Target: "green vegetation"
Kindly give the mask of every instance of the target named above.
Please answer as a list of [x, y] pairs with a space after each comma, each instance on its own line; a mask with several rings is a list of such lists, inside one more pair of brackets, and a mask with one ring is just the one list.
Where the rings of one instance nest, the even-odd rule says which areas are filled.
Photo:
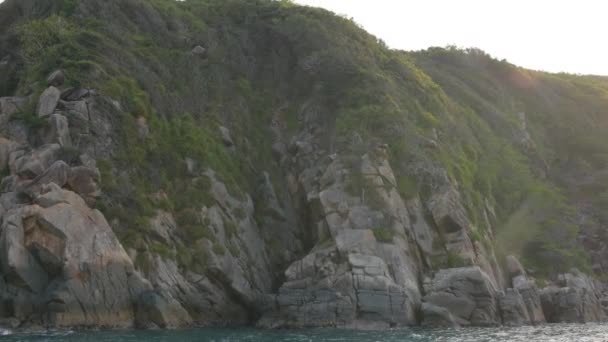
[[403, 176], [397, 178], [397, 189], [402, 198], [406, 200], [413, 198], [418, 194], [418, 186], [416, 180], [409, 176]]
[[385, 204], [385, 202], [379, 191], [382, 187], [375, 184], [368, 176], [364, 175], [354, 170], [346, 179], [345, 188], [346, 192], [353, 196], [360, 197], [366, 205], [367, 204], [370, 208], [377, 210], [381, 210]]
[[37, 102], [34, 100], [40, 96], [41, 92], [37, 92], [27, 103], [20, 108], [18, 112], [13, 114], [9, 119], [23, 122], [27, 128], [33, 130], [37, 130], [43, 128], [48, 127], [48, 122], [46, 118], [41, 118], [37, 115], [36, 110]]
[[[296, 6], [291, 1], [193, 0], [187, 1], [153, 0], [137, 3], [155, 20], [133, 20], [109, 3], [103, 20], [81, 14], [82, 1], [58, 1], [52, 13], [14, 26], [24, 60], [16, 92], [40, 94], [46, 74], [58, 68], [64, 69], [69, 86], [87, 86], [118, 101], [123, 111], [108, 110], [118, 130], [112, 158], [97, 161], [102, 175], [104, 196], [98, 204], [126, 246], [148, 250], [166, 257], [175, 257], [183, 267], [204, 271], [209, 252], [200, 247], [205, 240], [211, 241], [215, 252], [226, 249], [235, 256], [235, 245], [220, 246], [211, 225], [201, 217], [201, 208], [217, 205], [216, 180], [226, 185], [229, 194], [237, 198], [253, 193], [259, 173], [266, 170], [279, 190], [283, 171], [273, 155], [274, 127], [282, 127], [287, 141], [300, 130], [323, 127], [319, 148], [334, 151], [345, 159], [359, 160], [377, 142], [389, 144], [389, 159], [397, 180], [396, 189], [405, 200], [420, 196], [424, 202], [439, 189], [456, 188], [472, 224], [471, 240], [486, 243], [488, 224], [493, 226], [500, 252], [517, 254], [539, 274], [555, 272], [573, 266], [589, 270], [589, 258], [575, 241], [580, 229], [572, 221], [579, 203], [605, 208], [608, 201], [608, 178], [601, 175], [608, 167], [608, 148], [604, 141], [608, 130], [608, 78], [541, 73], [518, 68], [475, 49], [437, 48], [411, 53], [394, 51], [350, 21], [323, 10]], [[149, 243], [149, 221], [159, 208], [174, 213], [184, 245], [169, 253], [166, 247]], [[385, 204], [379, 189], [393, 185], [377, 185], [360, 172], [360, 165], [352, 165], [345, 190], [379, 211]], [[24, 121], [31, 130], [43, 127], [47, 122], [36, 117], [33, 104], [11, 119]], [[219, 125], [229, 128], [236, 146], [226, 149], [218, 131]], [[223, 228], [229, 241], [238, 235], [236, 222], [226, 221]], [[190, 52], [193, 44], [203, 44], [208, 50], [207, 58], [194, 57]], [[392, 232], [380, 228], [373, 231], [379, 241], [393, 241]], [[603, 225], [608, 221], [605, 210], [595, 210], [593, 218]], [[233, 207], [234, 217], [243, 221], [248, 213]], [[456, 256], [448, 256], [450, 266], [463, 264]], [[75, 152], [66, 151], [66, 159], [73, 159]], [[429, 136], [437, 145], [429, 146]], [[525, 126], [519, 113], [525, 113]]]
[[225, 247], [220, 244], [216, 242], [215, 244], [214, 242], [212, 249], [215, 254], [218, 255], [222, 256], [225, 255], [226, 251]]
[[453, 268], [470, 266], [471, 262], [464, 259], [459, 255], [455, 253], [451, 252], [447, 252], [448, 257], [447, 262], [448, 266]]
[[392, 243], [395, 233], [392, 229], [385, 228], [379, 227], [381, 228], [375, 228], [373, 229], [373, 233], [375, 237], [378, 242], [387, 243]]

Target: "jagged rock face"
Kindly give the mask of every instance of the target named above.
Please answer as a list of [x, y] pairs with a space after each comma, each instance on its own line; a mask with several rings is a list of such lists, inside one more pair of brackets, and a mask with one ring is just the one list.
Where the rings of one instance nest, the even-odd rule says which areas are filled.
[[142, 328], [171, 328], [187, 326], [192, 323], [192, 319], [188, 313], [179, 302], [172, 298], [167, 298], [153, 291], [146, 291], [141, 294], [138, 303], [137, 308], [136, 325]]
[[499, 302], [502, 319], [503, 324], [509, 326], [519, 326], [529, 324], [531, 324], [531, 320], [523, 298], [519, 291], [509, 287], [499, 298]]
[[[548, 168], [536, 147], [532, 116], [518, 115], [506, 141], [497, 138], [495, 126], [485, 147], [486, 126], [471, 113], [471, 126], [450, 115], [473, 106], [466, 103], [462, 108], [414, 66], [406, 68], [401, 56], [386, 51], [358, 59], [376, 45], [358, 45], [369, 39], [352, 32], [343, 37], [355, 50], [312, 49], [306, 45], [322, 46], [326, 41], [290, 33], [306, 18], [323, 21], [323, 15], [310, 10], [294, 15], [261, 2], [247, 23], [262, 20], [255, 27], [210, 24], [203, 33], [186, 18], [173, 18], [150, 2], [134, 0], [80, 1], [74, 15], [80, 19], [92, 17], [109, 23], [111, 35], [91, 29], [91, 39], [113, 40], [121, 29], [142, 34], [141, 55], [154, 56], [148, 45], [173, 57], [170, 63], [113, 50], [110, 56], [97, 50], [99, 66], [73, 88], [64, 88], [66, 74], [59, 70], [31, 85], [2, 85], [19, 74], [18, 52], [0, 57], [0, 90], [18, 87], [18, 94], [37, 94], [41, 97], [0, 97], [0, 169], [8, 172], [0, 187], [0, 269], [0, 293], [7, 307], [0, 306], [0, 314], [25, 324], [166, 328], [192, 325], [256, 324], [266, 327], [332, 326], [358, 328], [385, 328], [393, 326], [470, 326], [539, 324], [548, 321], [586, 321], [603, 319], [600, 295], [592, 283], [579, 275], [565, 277], [559, 287], [539, 290], [516, 258], [509, 256], [503, 273], [493, 248], [500, 194], [483, 180], [487, 146], [513, 143], [541, 169], [543, 178]], [[204, 146], [177, 146], [180, 164], [169, 172], [163, 172], [164, 157], [142, 151], [144, 146], [160, 147], [165, 141], [155, 141], [164, 125], [186, 111], [197, 115], [193, 123], [210, 132]], [[165, 185], [172, 176], [193, 187], [199, 179], [210, 179], [205, 201], [186, 207], [196, 223], [180, 223], [182, 209], [168, 199], [174, 184]], [[363, 102], [373, 101], [358, 95], [369, 90], [348, 85], [377, 82], [359, 71], [372, 64], [388, 65], [368, 73], [382, 78], [387, 100], [372, 106], [342, 106], [354, 93]], [[0, 27], [33, 14], [44, 16], [60, 5], [48, 0], [7, 0], [12, 17], [0, 12]], [[218, 159], [241, 158], [229, 168], [241, 168], [243, 194], [227, 191], [235, 178], [220, 160], [219, 167], [211, 167]], [[139, 209], [134, 223], [113, 212], [122, 204]], [[424, 102], [438, 105], [427, 114], [433, 128], [418, 126], [425, 120], [406, 118], [431, 109]], [[405, 175], [415, 177], [415, 190], [402, 185]], [[428, 101], [397, 96], [403, 91], [424, 96]], [[129, 248], [127, 253], [112, 231], [111, 225]], [[110, 225], [100, 211], [92, 209], [98, 203], [111, 220]], [[114, 87], [129, 91], [109, 97]], [[115, 181], [116, 193], [103, 187]], [[102, 179], [98, 167], [108, 172], [109, 179]], [[23, 74], [36, 74], [23, 65]], [[389, 120], [381, 115], [396, 112]], [[134, 131], [123, 129], [134, 122]], [[135, 184], [143, 175], [146, 184]]]
[[0, 97], [0, 126], [5, 127], [3, 126], [7, 125], [12, 115], [19, 112], [25, 106], [28, 101], [28, 98], [22, 97]]
[[[94, 162], [83, 163], [91, 158], [85, 154], [80, 155], [81, 165], [69, 165], [61, 159], [65, 147], [71, 146], [71, 140], [76, 136], [76, 147], [95, 151], [96, 158], [104, 154], [104, 141], [85, 142], [78, 136], [81, 132], [71, 129], [65, 116], [57, 113], [56, 88], [50, 87], [48, 93], [41, 96], [39, 107], [49, 122], [47, 128], [36, 133], [24, 131], [27, 136], [17, 135], [4, 120], [1, 130], [20, 143], [2, 137], [0, 163], [10, 174], [2, 181], [0, 241], [2, 248], [0, 262], [4, 283], [0, 295], [7, 306], [2, 314], [24, 324], [36, 324], [55, 327], [85, 326], [92, 327], [132, 327], [136, 320], [139, 324], [169, 327], [187, 325], [192, 321], [180, 304], [153, 291], [151, 284], [136, 271], [132, 261], [123, 248], [102, 213], [89, 207], [100, 193], [98, 185], [100, 178]], [[14, 115], [26, 100], [2, 98], [2, 116]], [[70, 102], [64, 102], [61, 108], [79, 108], [86, 111], [86, 122], [95, 116], [108, 118], [98, 112], [88, 113], [88, 106], [75, 106]], [[58, 86], [62, 83], [59, 75], [51, 75], [48, 81]], [[47, 143], [42, 145], [29, 145], [29, 141]]]
[[4, 273], [10, 275], [8, 283], [27, 292], [33, 306], [38, 308], [32, 315], [43, 323], [58, 326], [131, 326], [134, 317], [133, 304], [137, 299], [134, 295], [143, 290], [129, 258], [100, 212], [90, 209], [77, 194], [62, 189], [54, 183], [48, 183], [30, 205], [10, 210], [4, 214], [2, 229], [2, 239], [6, 252], [2, 257]]
[[[320, 241], [308, 255], [292, 264], [285, 272], [286, 280], [281, 287], [275, 301], [276, 307], [266, 314], [259, 324], [265, 326], [324, 326], [377, 327], [393, 325], [400, 326], [417, 324], [417, 313], [420, 303], [420, 294], [417, 283], [417, 264], [418, 256], [415, 239], [404, 202], [394, 189], [394, 176], [387, 160], [363, 155], [360, 160], [359, 168], [350, 171], [338, 157], [331, 161], [318, 179], [306, 178], [311, 174], [306, 169], [302, 174], [304, 189], [308, 189], [307, 199], [314, 211], [313, 222], [317, 222], [317, 235]], [[358, 177], [358, 173], [372, 187], [360, 188], [356, 185], [347, 186], [350, 177]], [[374, 234], [374, 228], [387, 234], [386, 240], [378, 241]], [[365, 189], [369, 198], [379, 202], [371, 204], [365, 202]], [[311, 150], [300, 148], [298, 153], [309, 154]]]
[[[534, 281], [528, 278], [526, 272], [517, 258], [511, 255], [506, 257], [506, 269], [511, 280], [509, 285], [513, 287], [506, 288], [506, 294], [501, 297], [501, 303], [503, 319], [504, 324], [511, 325], [520, 325], [524, 324], [529, 325], [534, 325], [541, 324], [546, 322], [540, 298], [540, 293]], [[524, 312], [520, 304], [523, 304]]]
[[535, 284], [534, 281], [526, 279], [521, 279], [514, 283], [514, 289], [518, 291], [522, 297], [525, 306], [530, 319], [530, 323], [534, 325], [541, 324], [546, 322], [545, 314], [541, 305], [540, 293], [539, 290]]
[[37, 115], [40, 117], [45, 117], [53, 114], [58, 104], [60, 98], [61, 92], [59, 89], [53, 86], [50, 86], [43, 92], [40, 98], [37, 109]]
[[501, 325], [500, 314], [498, 303], [498, 290], [492, 279], [478, 267], [467, 267], [463, 268], [445, 269], [437, 272], [423, 300], [427, 303], [447, 309], [453, 316], [459, 319], [459, 323], [464, 325], [483, 326], [488, 326]]
[[[214, 236], [215, 242], [202, 239], [193, 247], [207, 253], [206, 269], [202, 272], [197, 270], [187, 271], [179, 267], [176, 261], [146, 252], [134, 257], [144, 259], [147, 266], [142, 272], [155, 288], [159, 290], [166, 299], [182, 305], [188, 312], [192, 320], [200, 324], [233, 325], [248, 324], [262, 301], [265, 293], [270, 293], [272, 286], [271, 266], [266, 251], [266, 245], [259, 228], [253, 217], [253, 204], [250, 198], [238, 199], [229, 194], [224, 184], [216, 179], [212, 172], [206, 175], [212, 180], [211, 191], [217, 204], [213, 206], [201, 208], [198, 214], [204, 222], [208, 222], [209, 230]], [[176, 231], [176, 223], [171, 213], [159, 211], [150, 224], [155, 238], [165, 243], [171, 248], [177, 249], [179, 238]], [[230, 246], [225, 249], [216, 246]], [[224, 208], [234, 208], [229, 212]]]
[[553, 323], [581, 323], [602, 321], [606, 321], [606, 314], [603, 309], [601, 302], [601, 294], [594, 281], [587, 276], [577, 271], [560, 276], [558, 286], [549, 286], [541, 291], [540, 296], [543, 310], [548, 322]]

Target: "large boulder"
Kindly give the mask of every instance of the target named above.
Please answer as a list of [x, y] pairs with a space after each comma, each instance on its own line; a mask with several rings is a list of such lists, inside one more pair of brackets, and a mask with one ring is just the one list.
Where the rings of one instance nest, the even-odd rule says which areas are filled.
[[333, 247], [325, 249], [319, 249], [309, 254], [304, 258], [293, 263], [285, 272], [286, 281], [280, 288], [276, 297], [272, 301], [277, 307], [272, 306], [259, 322], [257, 326], [268, 327], [298, 327], [321, 326], [344, 326], [354, 322], [356, 315], [356, 307], [352, 273], [348, 272], [348, 267], [344, 264], [336, 264], [338, 253]]
[[1, 259], [4, 273], [8, 275], [9, 284], [36, 294], [29, 302], [38, 308], [31, 313], [33, 318], [55, 327], [85, 326], [129, 327], [133, 325], [135, 318], [134, 306], [142, 291], [150, 289], [135, 271], [131, 261], [101, 213], [88, 207], [80, 196], [73, 192], [61, 189], [56, 183], [52, 182], [41, 186], [40, 192], [33, 200], [33, 204], [9, 210], [4, 216], [1, 241], [3, 245]]
[[6, 138], [0, 137], [0, 170], [4, 170], [7, 168], [11, 153], [12, 153], [19, 149], [19, 144]]
[[527, 325], [532, 323], [528, 313], [528, 311], [521, 295], [516, 289], [509, 288], [502, 294], [499, 297], [500, 310], [502, 315], [503, 324], [509, 326], [516, 326]]
[[414, 325], [416, 321], [415, 317], [417, 304], [415, 294], [410, 292], [405, 288], [396, 284], [391, 276], [385, 261], [377, 256], [352, 253], [347, 257], [353, 274], [353, 285], [356, 291], [358, 315], [357, 319], [361, 321], [375, 322], [400, 326]]
[[71, 139], [70, 135], [68, 119], [64, 115], [58, 114], [51, 114], [47, 120], [48, 124], [42, 133], [42, 139], [43, 143], [47, 144], [51, 144], [56, 143], [62, 146], [62, 147], [71, 146]]
[[593, 280], [576, 269], [569, 273], [560, 275], [558, 284], [562, 287], [554, 286], [550, 286], [541, 290], [540, 296], [542, 307], [548, 323], [580, 323], [605, 321], [606, 317], [601, 304], [601, 295]]
[[516, 257], [512, 255], [510, 255], [506, 257], [506, 266], [509, 276], [511, 279], [521, 275], [525, 275], [526, 274], [524, 268]]
[[41, 174], [30, 182], [26, 182], [19, 190], [32, 198], [34, 198], [41, 193], [43, 187], [48, 184], [53, 183], [61, 187], [62, 187], [67, 183], [70, 170], [70, 167], [64, 162], [59, 160], [54, 163]]
[[376, 256], [353, 253], [348, 254], [347, 263], [341, 262], [338, 251], [333, 247], [317, 250], [291, 265], [285, 273], [286, 280], [276, 297], [276, 307], [267, 312], [259, 323], [262, 327], [294, 327], [323, 326], [361, 328], [387, 328], [391, 326], [408, 326], [417, 324], [416, 312], [420, 301], [417, 289], [411, 289], [396, 282], [392, 277], [384, 260]]
[[92, 205], [101, 194], [101, 191], [98, 184], [102, 178], [98, 169], [85, 166], [78, 166], [76, 167], [72, 167], [68, 173], [67, 184], [69, 188], [83, 197], [87, 204]]
[[33, 179], [45, 172], [53, 163], [59, 159], [61, 148], [60, 144], [48, 144], [31, 151], [24, 150], [24, 149], [15, 151], [9, 155], [9, 163], [11, 174], [15, 174], [24, 179]]
[[49, 86], [58, 87], [62, 86], [65, 80], [65, 78], [64, 74], [62, 70], [57, 70], [53, 72], [47, 77], [47, 85]]
[[39, 99], [36, 112], [39, 117], [45, 117], [53, 114], [58, 104], [61, 95], [61, 91], [57, 88], [53, 86], [50, 86], [42, 93]]
[[0, 97], [0, 128], [4, 129], [11, 118], [11, 116], [21, 111], [25, 106], [29, 100], [27, 97]]
[[429, 291], [423, 299], [424, 302], [447, 309], [452, 315], [468, 325], [479, 326], [492, 326], [499, 325], [500, 321], [497, 298], [498, 298], [498, 292], [491, 278], [483, 271], [478, 267], [470, 267], [443, 269], [436, 273], [428, 289]]
[[3, 274], [7, 277], [8, 283], [20, 288], [24, 288], [35, 293], [40, 293], [44, 290], [48, 283], [48, 275], [38, 262], [26, 248], [24, 244], [25, 240], [25, 234], [22, 216], [27, 213], [25, 209], [16, 209], [5, 213], [2, 224], [2, 231], [0, 235], [0, 260]]
[[524, 276], [519, 276], [514, 279], [513, 286], [521, 295], [529, 317], [531, 323], [535, 325], [544, 323], [546, 322], [545, 315], [543, 311], [540, 298], [540, 293], [534, 281], [524, 278]]

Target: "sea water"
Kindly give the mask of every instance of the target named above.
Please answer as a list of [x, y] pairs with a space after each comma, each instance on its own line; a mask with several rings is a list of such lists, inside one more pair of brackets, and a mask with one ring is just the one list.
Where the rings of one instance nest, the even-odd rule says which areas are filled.
[[5, 336], [0, 336], [0, 342], [9, 341], [49, 341], [134, 342], [181, 341], [226, 342], [269, 342], [282, 341], [286, 342], [341, 341], [366, 342], [414, 342], [437, 341], [463, 342], [472, 341], [501, 341], [518, 342], [545, 341], [560, 342], [564, 341], [583, 342], [600, 342], [608, 341], [608, 325], [596, 324], [552, 324], [534, 327], [500, 328], [424, 329], [398, 329], [382, 331], [358, 331], [331, 329], [287, 330], [271, 331], [248, 329], [198, 329], [163, 331], [102, 331], [92, 332], [60, 331], [40, 333], [12, 333], [5, 330]]

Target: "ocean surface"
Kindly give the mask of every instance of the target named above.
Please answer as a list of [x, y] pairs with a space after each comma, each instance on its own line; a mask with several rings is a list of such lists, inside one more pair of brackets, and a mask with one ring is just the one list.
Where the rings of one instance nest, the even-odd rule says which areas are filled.
[[62, 331], [42, 333], [12, 333], [6, 331], [7, 335], [0, 336], [0, 342], [9, 341], [89, 341], [93, 342], [104, 341], [110, 342], [137, 341], [149, 342], [164, 341], [242, 342], [268, 342], [283, 341], [287, 342], [340, 341], [367, 342], [407, 342], [444, 341], [464, 342], [469, 341], [508, 341], [512, 342], [525, 341], [553, 341], [557, 342], [566, 341], [587, 342], [608, 341], [608, 325], [594, 324], [579, 325], [571, 324], [557, 324], [537, 327], [502, 328], [482, 328], [444, 329], [431, 330], [427, 329], [406, 329], [379, 331], [358, 331], [323, 329], [284, 331], [268, 331], [248, 329], [201, 329], [166, 331], [111, 331], [89, 332]]

